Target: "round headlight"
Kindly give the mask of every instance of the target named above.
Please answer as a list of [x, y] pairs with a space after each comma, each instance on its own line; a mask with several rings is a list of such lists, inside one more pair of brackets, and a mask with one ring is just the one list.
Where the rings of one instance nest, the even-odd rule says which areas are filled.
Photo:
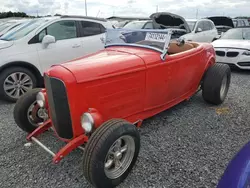
[[45, 105], [45, 97], [43, 93], [41, 92], [39, 92], [36, 97], [36, 101], [39, 106], [39, 107], [43, 108]]
[[82, 127], [85, 131], [86, 133], [90, 133], [93, 129], [94, 124], [94, 120], [90, 113], [84, 113], [81, 118], [81, 123]]

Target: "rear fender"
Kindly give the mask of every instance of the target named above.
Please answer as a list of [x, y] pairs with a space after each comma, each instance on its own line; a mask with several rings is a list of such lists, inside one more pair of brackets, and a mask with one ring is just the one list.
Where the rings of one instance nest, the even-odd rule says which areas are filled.
[[215, 64], [215, 56], [211, 55], [210, 56], [208, 60], [207, 60], [205, 68], [203, 72], [203, 75], [201, 79], [200, 84], [200, 85], [202, 89], [203, 81], [203, 80], [205, 76], [208, 69]]

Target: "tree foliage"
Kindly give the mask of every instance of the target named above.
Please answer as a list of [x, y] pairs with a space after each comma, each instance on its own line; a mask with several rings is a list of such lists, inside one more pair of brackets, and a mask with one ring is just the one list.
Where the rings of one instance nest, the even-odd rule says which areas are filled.
[[26, 14], [27, 13], [21, 12], [14, 12], [8, 11], [10, 12], [0, 12], [0, 20], [2, 18], [17, 17], [31, 17]]

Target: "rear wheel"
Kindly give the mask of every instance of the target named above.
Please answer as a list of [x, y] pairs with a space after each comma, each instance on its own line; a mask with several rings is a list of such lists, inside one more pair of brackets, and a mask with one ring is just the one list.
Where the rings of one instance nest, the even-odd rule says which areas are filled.
[[205, 75], [202, 86], [202, 93], [204, 100], [210, 103], [218, 105], [224, 102], [225, 99], [227, 95], [229, 89], [231, 78], [231, 71], [229, 65], [217, 63], [208, 69]]
[[123, 120], [118, 119], [114, 119], [105, 123], [98, 128], [93, 134], [90, 138], [86, 146], [83, 161], [84, 174], [86, 178], [90, 183], [99, 188], [115, 187], [121, 183], [127, 176], [132, 169], [137, 159], [140, 147], [140, 137], [136, 127], [128, 122]]
[[15, 102], [25, 93], [33, 88], [37, 86], [37, 80], [33, 73], [29, 70], [25, 68], [21, 67], [11, 67], [4, 70], [0, 73], [0, 95], [6, 100], [11, 102]]
[[29, 133], [35, 130], [38, 126], [37, 124], [46, 121], [48, 118], [48, 114], [46, 109], [42, 108], [40, 108], [36, 102], [36, 96], [38, 92], [40, 92], [41, 89], [37, 88], [39, 89], [33, 89], [29, 91], [21, 97], [20, 98], [17, 102], [14, 108], [14, 119], [17, 125], [24, 131]]

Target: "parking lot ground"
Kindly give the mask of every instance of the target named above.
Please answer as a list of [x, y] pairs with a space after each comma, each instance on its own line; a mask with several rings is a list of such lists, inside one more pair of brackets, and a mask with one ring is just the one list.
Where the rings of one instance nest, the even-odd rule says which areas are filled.
[[[232, 74], [232, 82], [227, 99], [222, 105], [218, 106], [210, 105], [204, 102], [200, 92], [189, 100], [182, 103], [151, 118], [144, 121], [140, 130], [141, 136], [141, 148], [137, 163], [128, 177], [119, 187], [124, 188], [156, 187], [187, 188], [216, 187], [220, 177], [225, 169], [230, 160], [242, 146], [250, 140], [250, 72], [234, 71]], [[36, 145], [26, 146], [25, 133], [20, 130], [15, 124], [12, 114], [14, 105], [0, 100], [0, 172], [1, 188], [21, 188], [36, 187], [71, 188], [91, 187], [84, 178], [82, 174], [82, 151], [76, 150], [73, 152], [57, 165], [53, 165], [51, 156]], [[64, 144], [53, 137], [50, 131], [40, 137], [41, 141], [50, 147], [52, 151], [56, 151]]]

